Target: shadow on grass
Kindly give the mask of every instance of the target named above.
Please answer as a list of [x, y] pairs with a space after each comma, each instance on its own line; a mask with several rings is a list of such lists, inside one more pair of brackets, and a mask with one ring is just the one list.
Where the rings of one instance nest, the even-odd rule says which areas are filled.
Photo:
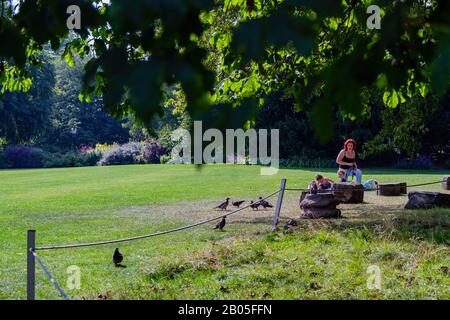
[[[333, 230], [345, 235], [352, 232], [356, 231], [360, 232], [362, 238], [369, 242], [370, 237], [374, 237], [391, 241], [394, 240], [407, 242], [423, 240], [435, 244], [443, 244], [450, 245], [450, 209], [437, 208], [428, 210], [417, 210], [419, 211], [394, 209], [381, 213], [379, 208], [361, 207], [354, 207], [353, 212], [349, 212], [343, 213], [343, 217], [339, 219], [298, 219], [299, 227], [294, 229], [296, 233], [301, 233], [303, 228], [315, 230], [319, 229], [324, 230]], [[279, 224], [282, 225], [287, 221], [288, 217], [282, 217]]]

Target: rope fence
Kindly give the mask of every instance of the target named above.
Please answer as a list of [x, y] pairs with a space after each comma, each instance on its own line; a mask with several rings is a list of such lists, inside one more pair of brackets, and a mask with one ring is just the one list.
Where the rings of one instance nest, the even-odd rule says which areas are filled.
[[34, 251], [31, 251], [31, 252], [36, 260], [39, 264], [45, 273], [47, 277], [51, 282], [54, 286], [55, 288], [61, 295], [65, 300], [69, 300], [67, 295], [66, 294], [58, 284], [54, 278], [52, 276], [48, 270], [38, 256]]
[[[60, 245], [37, 247], [35, 245], [35, 230], [28, 230], [28, 245], [27, 284], [27, 300], [35, 300], [35, 261], [37, 261], [51, 282], [64, 299], [68, 300], [69, 299], [65, 292], [61, 288], [35, 252], [39, 251], [61, 249], [66, 249], [104, 245], [115, 243], [120, 243], [142, 239], [164, 235], [182, 231], [206, 224], [219, 219], [230, 216], [250, 207], [251, 203], [247, 205], [230, 212], [225, 212], [215, 217], [192, 224], [173, 229], [137, 236], [125, 238], [94, 242], [73, 244]], [[284, 182], [279, 189], [254, 202], [256, 204], [268, 199], [273, 196], [282, 192], [285, 184], [285, 179], [283, 179]], [[279, 197], [276, 211], [280, 210], [282, 198]], [[279, 211], [274, 215], [278, 218]]]
[[[241, 211], [250, 207], [250, 204], [243, 207], [228, 213], [224, 213], [219, 216], [212, 218], [193, 224], [177, 228], [164, 231], [157, 232], [149, 234], [132, 237], [104, 241], [85, 243], [54, 246], [38, 247], [34, 249], [35, 251], [42, 250], [50, 250], [59, 249], [74, 248], [94, 246], [125, 242], [147, 238], [168, 234], [181, 231], [203, 225], [222, 218], [222, 217], [229, 216]], [[280, 192], [280, 189], [268, 195], [256, 202], [257, 203], [267, 199], [276, 194]]]
[[[407, 185], [408, 188], [423, 186], [429, 185], [438, 184], [442, 183], [442, 180], [439, 180], [439, 181], [423, 183], [419, 184], [411, 185]], [[312, 189], [306, 188], [286, 188], [283, 190], [288, 191], [305, 191], [309, 192], [313, 190]], [[321, 190], [314, 190], [317, 191], [319, 193], [323, 193], [331, 191], [328, 189], [324, 190], [320, 189]], [[378, 191], [379, 189], [380, 188], [376, 188], [374, 189], [364, 190], [365, 192]]]
[[[312, 191], [308, 188], [286, 188], [286, 179], [282, 179], [280, 187], [275, 191], [256, 201], [230, 212], [224, 212], [215, 217], [192, 224], [172, 229], [131, 237], [94, 242], [81, 243], [35, 247], [35, 230], [28, 230], [27, 241], [27, 247], [28, 251], [27, 258], [27, 300], [35, 300], [35, 261], [37, 261], [45, 273], [47, 277], [64, 299], [68, 300], [68, 297], [52, 276], [36, 253], [38, 251], [87, 247], [126, 242], [164, 235], [182, 231], [200, 226], [222, 218], [230, 216], [248, 208], [255, 204], [261, 203], [278, 193], [278, 200], [276, 206], [272, 224], [274, 229], [276, 229], [280, 215], [281, 208], [284, 194], [284, 191]], [[444, 180], [434, 182], [430, 182], [412, 185], [407, 185], [407, 187], [417, 187], [440, 183]], [[314, 190], [320, 193], [325, 193], [331, 190]], [[377, 191], [378, 189], [364, 190], [365, 191]]]

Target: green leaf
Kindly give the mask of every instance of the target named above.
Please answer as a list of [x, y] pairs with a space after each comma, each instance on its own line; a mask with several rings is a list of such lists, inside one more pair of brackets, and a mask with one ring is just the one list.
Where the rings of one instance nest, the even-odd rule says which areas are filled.
[[396, 108], [399, 103], [399, 96], [396, 90], [394, 89], [390, 90], [392, 91], [385, 91], [383, 97], [383, 102], [390, 108]]

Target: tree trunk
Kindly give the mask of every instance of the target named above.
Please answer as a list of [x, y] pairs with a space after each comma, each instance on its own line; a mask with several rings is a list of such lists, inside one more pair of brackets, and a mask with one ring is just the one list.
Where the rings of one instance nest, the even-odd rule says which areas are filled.
[[444, 176], [442, 182], [442, 189], [445, 190], [450, 190], [450, 176]]
[[402, 188], [400, 183], [387, 183], [385, 184], [379, 184], [378, 187], [377, 195], [382, 196], [400, 196], [401, 194]]
[[335, 183], [332, 190], [334, 197], [341, 202], [346, 203], [363, 203], [364, 199], [364, 187], [360, 184], [357, 185], [349, 183]]

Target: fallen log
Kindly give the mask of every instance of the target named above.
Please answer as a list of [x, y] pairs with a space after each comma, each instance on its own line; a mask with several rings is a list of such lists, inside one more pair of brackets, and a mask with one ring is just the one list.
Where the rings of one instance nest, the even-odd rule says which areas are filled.
[[401, 183], [387, 183], [383, 184], [379, 184], [378, 187], [377, 191], [377, 195], [382, 196], [400, 196], [402, 192], [402, 188]]
[[401, 194], [407, 194], [407, 184], [406, 182], [402, 182], [401, 184], [400, 182], [400, 190]]
[[430, 192], [417, 191], [408, 193], [408, 202], [405, 207], [405, 209], [427, 209], [431, 208], [438, 207], [450, 208], [450, 194], [447, 194], [435, 192]]
[[450, 176], [444, 176], [442, 182], [442, 189], [445, 190], [450, 190]]
[[359, 184], [345, 183], [335, 183], [333, 185], [332, 192], [335, 198], [341, 202], [346, 203], [363, 203], [364, 199], [364, 190], [363, 185]]

